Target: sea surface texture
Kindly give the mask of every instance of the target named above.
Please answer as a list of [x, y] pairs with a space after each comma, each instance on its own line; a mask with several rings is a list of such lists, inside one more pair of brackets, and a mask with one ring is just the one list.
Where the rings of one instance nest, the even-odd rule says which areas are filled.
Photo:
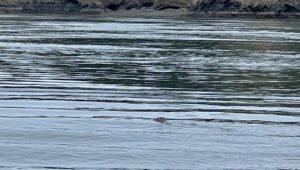
[[220, 169], [228, 168], [273, 169], [280, 168], [295, 169], [300, 168], [300, 20], [206, 20], [186, 18], [119, 18], [95, 16], [28, 15], [0, 15], [0, 169], [109, 169], [113, 168], [136, 169]]

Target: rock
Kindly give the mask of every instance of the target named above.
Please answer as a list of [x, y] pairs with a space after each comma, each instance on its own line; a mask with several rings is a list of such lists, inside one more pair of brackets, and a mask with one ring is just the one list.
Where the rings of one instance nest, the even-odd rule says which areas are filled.
[[50, 13], [63, 12], [64, 10], [64, 2], [60, 0], [28, 0], [26, 1], [25, 2], [23, 8], [24, 11], [33, 12], [46, 13]]
[[140, 8], [141, 6], [141, 4], [139, 0], [123, 0], [122, 7], [122, 9], [127, 9], [127, 10], [135, 8]]
[[255, 13], [264, 12], [272, 12], [276, 13], [281, 12], [285, 13], [294, 12], [300, 12], [300, 1], [298, 0], [193, 0], [190, 7], [188, 8], [192, 11], [209, 12], [223, 12], [228, 11], [228, 12], [232, 11], [243, 12], [251, 12]]
[[77, 0], [64, 0], [63, 5], [63, 11], [66, 12], [79, 12], [81, 8], [81, 5], [79, 1]]
[[155, 0], [154, 7], [156, 10], [173, 9], [186, 8], [191, 1], [192, 0]]
[[139, 1], [141, 5], [141, 7], [152, 7], [153, 6], [155, 2], [154, 1], [156, 0], [139, 0]]
[[241, 2], [234, 0], [201, 0], [196, 5], [192, 7], [192, 10], [199, 11], [205, 11], [203, 12], [212, 11], [236, 11], [240, 9], [241, 7]]
[[98, 14], [102, 12], [103, 12], [104, 5], [103, 4], [101, 0], [79, 0], [80, 6], [81, 4], [80, 9], [80, 13], [93, 13]]
[[154, 118], [154, 121], [161, 123], [164, 123], [168, 120], [166, 118], [162, 117], [156, 117], [158, 118]]
[[19, 0], [0, 0], [0, 11], [5, 12], [18, 12], [22, 11], [22, 5]]
[[131, 9], [136, 8], [140, 8], [142, 7], [142, 3], [138, 0], [115, 0], [111, 1], [107, 0], [104, 0], [105, 7], [108, 9], [115, 11], [115, 10], [124, 9], [128, 10]]
[[79, 2], [81, 5], [81, 9], [85, 8], [88, 9], [94, 9], [103, 8], [104, 6], [101, 0], [79, 0]]
[[300, 12], [300, 1], [298, 0], [279, 0], [276, 11], [281, 12], [287, 13], [294, 12]]
[[80, 9], [80, 2], [77, 0], [25, 0], [22, 2], [23, 10], [24, 11], [32, 12], [45, 13], [53, 13], [72, 12], [78, 12]]
[[105, 8], [107, 8], [114, 11], [118, 9], [119, 9], [122, 4], [123, 0], [102, 0], [102, 2]]

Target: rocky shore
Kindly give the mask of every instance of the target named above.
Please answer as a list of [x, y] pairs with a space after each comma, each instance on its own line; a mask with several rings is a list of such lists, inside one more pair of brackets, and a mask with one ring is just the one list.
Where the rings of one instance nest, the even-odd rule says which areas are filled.
[[300, 18], [299, 12], [300, 12], [300, 0], [195, 0], [189, 7], [190, 11], [194, 11], [194, 15], [202, 16], [221, 17], [249, 17], [274, 18]]
[[[102, 14], [125, 13], [133, 14], [131, 15], [142, 13], [141, 15], [149, 14], [151, 15], [156, 13], [163, 15], [188, 15], [204, 17], [253, 17], [260, 18], [258, 17], [267, 18], [300, 18], [300, 0], [0, 0], [0, 12], [5, 13], [75, 13], [98, 14]], [[168, 12], [161, 12], [166, 11]]]

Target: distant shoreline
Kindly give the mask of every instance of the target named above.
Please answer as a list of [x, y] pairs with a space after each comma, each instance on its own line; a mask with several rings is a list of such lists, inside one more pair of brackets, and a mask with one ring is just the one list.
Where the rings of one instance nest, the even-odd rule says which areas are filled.
[[129, 10], [107, 11], [96, 12], [92, 11], [88, 11], [72, 13], [57, 12], [47, 13], [31, 12], [27, 12], [20, 10], [0, 10], [0, 14], [4, 15], [7, 14], [28, 14], [26, 15], [35, 14], [49, 14], [80, 15], [95, 15], [109, 17], [182, 17], [205, 18], [243, 18], [256, 19], [254, 18], [261, 19], [300, 19], [300, 13], [283, 13], [279, 14], [274, 12], [262, 12], [258, 13], [246, 12], [192, 12], [185, 9], [173, 9], [159, 10], [159, 11], [152, 9], [133, 9]]
[[109, 16], [120, 17], [185, 17], [206, 18], [243, 18], [256, 19], [254, 18], [261, 19], [300, 19], [300, 13], [284, 13], [278, 14], [274, 12], [263, 12], [259, 13], [245, 12], [195, 12], [189, 11], [185, 9], [173, 9], [159, 10], [159, 11], [151, 9], [134, 9], [130, 10], [126, 10], [110, 11], [105, 11], [99, 14], [91, 12], [87, 12], [85, 13], [80, 12], [79, 14], [98, 14], [96, 15], [111, 17]]
[[156, 10], [147, 8], [145, 9], [134, 9], [128, 10], [106, 11], [86, 11], [73, 13], [57, 12], [46, 13], [34, 12], [23, 11], [20, 9], [14, 9], [0, 10], [0, 14], [4, 15], [7, 14], [28, 14], [26, 15], [35, 14], [50, 14], [77, 15], [93, 15], [109, 17], [182, 17], [205, 18], [243, 18], [256, 19], [254, 18], [261, 19], [300, 19], [300, 13], [283, 13], [279, 14], [274, 12], [261, 12], [257, 13], [249, 12], [193, 12], [186, 9], [176, 9]]

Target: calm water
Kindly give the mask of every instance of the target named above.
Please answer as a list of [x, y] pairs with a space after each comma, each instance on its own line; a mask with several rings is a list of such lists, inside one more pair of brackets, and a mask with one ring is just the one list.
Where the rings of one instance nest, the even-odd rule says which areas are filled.
[[[300, 21], [266, 20], [206, 20], [184, 19], [108, 18], [89, 16], [32, 16], [0, 15], [0, 169], [47, 169], [142, 168], [156, 169], [243, 168], [300, 168]], [[168, 119], [165, 123], [154, 122], [153, 118], [164, 117]]]

